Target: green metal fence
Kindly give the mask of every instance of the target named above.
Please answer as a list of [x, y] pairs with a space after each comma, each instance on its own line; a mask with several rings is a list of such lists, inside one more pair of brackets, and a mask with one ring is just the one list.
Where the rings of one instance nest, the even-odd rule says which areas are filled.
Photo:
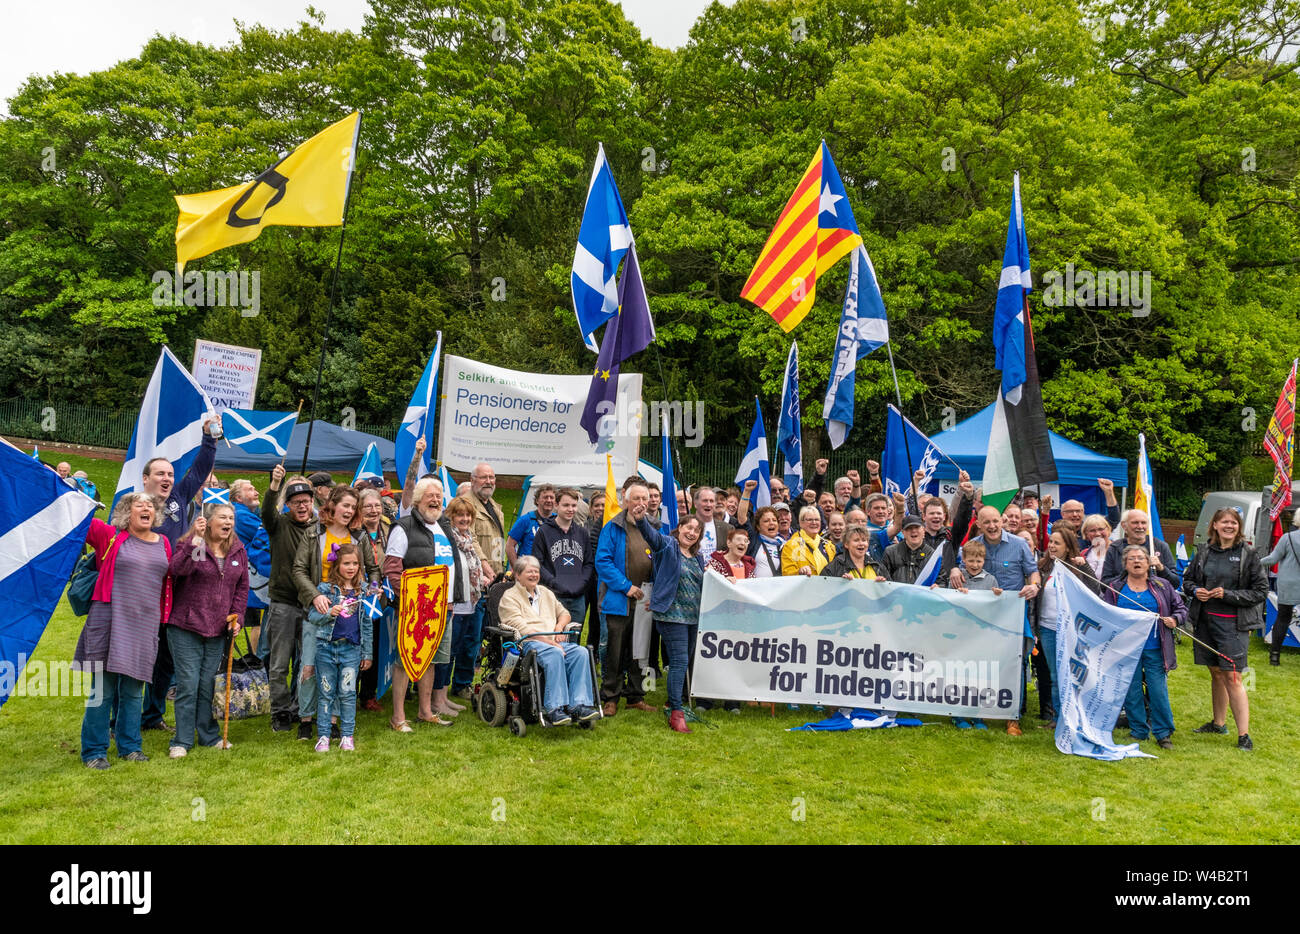
[[126, 449], [129, 445], [136, 418], [136, 412], [116, 410], [104, 407], [65, 403], [49, 403], [19, 398], [0, 401], [0, 434], [50, 441]]

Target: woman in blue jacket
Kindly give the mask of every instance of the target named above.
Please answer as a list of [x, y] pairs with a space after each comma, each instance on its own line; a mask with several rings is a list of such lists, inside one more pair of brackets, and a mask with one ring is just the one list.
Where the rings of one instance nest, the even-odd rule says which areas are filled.
[[669, 728], [680, 733], [691, 733], [685, 722], [683, 696], [688, 667], [693, 654], [698, 627], [701, 593], [705, 564], [699, 553], [702, 525], [696, 516], [687, 516], [670, 535], [665, 536], [654, 528], [645, 517], [636, 524], [652, 550], [654, 573], [650, 607], [668, 655], [667, 691], [670, 710]]

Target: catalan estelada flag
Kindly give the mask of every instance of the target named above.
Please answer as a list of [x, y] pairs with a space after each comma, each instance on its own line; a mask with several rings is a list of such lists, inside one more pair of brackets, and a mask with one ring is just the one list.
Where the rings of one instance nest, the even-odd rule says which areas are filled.
[[175, 196], [179, 209], [176, 239], [178, 266], [226, 247], [254, 240], [266, 226], [338, 226], [342, 224], [360, 124], [360, 112], [355, 112], [317, 134], [251, 181], [215, 191]]
[[787, 203], [741, 291], [742, 296], [767, 311], [786, 332], [791, 331], [806, 315], [814, 303], [816, 279], [863, 242], [854, 219], [844, 187], [824, 140]]

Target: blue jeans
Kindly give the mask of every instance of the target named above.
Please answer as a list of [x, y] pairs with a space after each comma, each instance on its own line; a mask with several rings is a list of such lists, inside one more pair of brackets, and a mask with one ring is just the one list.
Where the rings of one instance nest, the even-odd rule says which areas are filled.
[[1050, 693], [1052, 708], [1055, 717], [1059, 715], [1061, 708], [1060, 691], [1057, 673], [1056, 653], [1057, 649], [1057, 631], [1040, 627], [1039, 635], [1040, 647], [1045, 656], [1045, 660], [1051, 677]]
[[585, 595], [581, 595], [574, 597], [561, 597], [557, 595], [557, 600], [569, 613], [571, 617], [571, 624], [576, 624], [579, 628], [583, 625], [586, 613], [586, 599]]
[[215, 680], [221, 669], [225, 653], [225, 639], [222, 635], [206, 638], [197, 633], [174, 626], [166, 626], [166, 634], [173, 660], [176, 695], [174, 704], [175, 732], [170, 744], [188, 749], [193, 748], [196, 732], [199, 745], [210, 746], [220, 742], [221, 732], [212, 714], [212, 705]]
[[670, 709], [674, 711], [683, 710], [683, 694], [687, 672], [695, 647], [698, 625], [654, 620], [668, 655], [667, 693]]
[[[1127, 695], [1125, 705], [1132, 734], [1135, 739], [1145, 739], [1152, 733], [1159, 739], [1167, 738], [1175, 731], [1161, 648], [1144, 648]], [[1146, 699], [1149, 703], [1151, 721], [1148, 726], [1146, 705], [1143, 700], [1143, 680], [1146, 684]]]
[[472, 613], [454, 615], [452, 623], [452, 641], [451, 682], [453, 690], [463, 690], [469, 687], [473, 679], [481, 645], [482, 633], [482, 624], [485, 608], [485, 599], [481, 599], [476, 605]]
[[557, 646], [531, 639], [524, 643], [526, 651], [535, 653], [544, 683], [544, 707], [547, 712], [560, 708], [572, 706], [592, 706], [593, 700], [588, 652], [585, 647], [567, 642]]
[[304, 676], [303, 671], [307, 668], [314, 667], [318, 649], [317, 627], [303, 619], [301, 623], [301, 640], [300, 659], [295, 668], [298, 686], [297, 693], [297, 702], [300, 719], [310, 719], [316, 715], [317, 701], [317, 675]]
[[315, 662], [317, 673], [317, 738], [331, 736], [330, 714], [331, 708], [338, 713], [341, 737], [350, 737], [354, 734], [356, 711], [357, 684], [361, 660], [361, 646], [341, 639], [329, 642], [319, 641], [316, 647]]
[[606, 614], [603, 612], [599, 612], [600, 628], [600, 635], [598, 647], [598, 659], [603, 671], [606, 662], [608, 639], [608, 628], [606, 622]]
[[143, 696], [143, 708], [141, 722], [145, 724], [153, 724], [163, 721], [165, 717], [167, 700], [166, 696], [172, 685], [174, 665], [165, 632], [160, 632], [160, 636], [154, 669], [152, 683], [145, 685]]
[[107, 757], [110, 712], [117, 706], [115, 732], [118, 755], [123, 756], [142, 750], [141, 725], [142, 701], [144, 682], [112, 672], [98, 671], [92, 674], [92, 697], [98, 696], [99, 704], [88, 704], [85, 710], [81, 734], [82, 762]]

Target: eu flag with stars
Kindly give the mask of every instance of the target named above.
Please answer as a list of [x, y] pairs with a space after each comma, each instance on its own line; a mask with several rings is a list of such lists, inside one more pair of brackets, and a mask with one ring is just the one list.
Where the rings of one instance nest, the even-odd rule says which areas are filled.
[[619, 309], [617, 315], [606, 324], [591, 385], [580, 423], [593, 444], [610, 443], [618, 427], [614, 419], [620, 364], [647, 347], [655, 336], [634, 242], [628, 252], [618, 289]]

